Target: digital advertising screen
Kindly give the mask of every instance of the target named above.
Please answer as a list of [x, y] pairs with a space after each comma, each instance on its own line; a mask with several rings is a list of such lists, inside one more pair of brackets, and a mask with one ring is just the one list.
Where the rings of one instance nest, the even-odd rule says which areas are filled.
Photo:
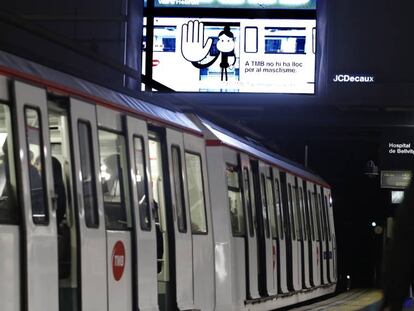
[[[315, 86], [316, 20], [300, 19], [237, 19], [215, 18], [163, 18], [154, 18], [153, 56], [152, 61], [153, 79], [178, 92], [244, 92], [314, 94]], [[144, 29], [143, 61], [145, 62], [146, 38]]]

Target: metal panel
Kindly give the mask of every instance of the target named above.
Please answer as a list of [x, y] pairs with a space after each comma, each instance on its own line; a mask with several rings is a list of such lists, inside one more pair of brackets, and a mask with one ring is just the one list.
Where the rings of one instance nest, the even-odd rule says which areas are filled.
[[[28, 311], [56, 311], [58, 307], [58, 270], [56, 214], [51, 199], [55, 197], [50, 152], [46, 90], [15, 81], [14, 86], [16, 120], [19, 154], [18, 169], [21, 173], [21, 187], [20, 202], [22, 207], [23, 221], [25, 236], [25, 256], [24, 263], [26, 271], [26, 296]], [[27, 141], [25, 111], [25, 106], [30, 106], [38, 111], [41, 121], [41, 133], [39, 133], [43, 143], [44, 165], [44, 177], [45, 181], [43, 185], [45, 194], [45, 203], [48, 209], [49, 221], [47, 225], [37, 225], [33, 223], [32, 213], [31, 188], [29, 174], [28, 157], [29, 153]]]
[[21, 301], [20, 280], [21, 275], [20, 254], [20, 239], [19, 228], [18, 226], [4, 225], [0, 225], [0, 249], [2, 250], [0, 253], [0, 300], [2, 305], [1, 308], [4, 311], [21, 311], [20, 303]]
[[[177, 305], [180, 310], [193, 309], [194, 305], [193, 296], [194, 298], [193, 287], [193, 273], [192, 250], [191, 223], [188, 208], [188, 196], [186, 191], [184, 191], [184, 200], [186, 217], [187, 229], [185, 233], [179, 231], [177, 221], [177, 217], [174, 217], [175, 252], [175, 266], [176, 289]], [[184, 157], [183, 133], [167, 128], [166, 133], [167, 144], [170, 181], [174, 182], [174, 176], [172, 154], [171, 150], [173, 146], [178, 146], [180, 149], [181, 163], [183, 169], [185, 164]], [[174, 215], [176, 215], [177, 206], [173, 202], [172, 207]], [[175, 191], [172, 189], [171, 193], [172, 201], [175, 202]], [[184, 173], [182, 170], [183, 185], [186, 185], [186, 178]], [[171, 185], [173, 187], [172, 182]]]
[[142, 230], [140, 225], [139, 202], [136, 184], [136, 167], [134, 149], [134, 136], [142, 138], [144, 145], [146, 169], [146, 173], [148, 177], [148, 183], [147, 188], [148, 190], [149, 202], [153, 202], [152, 193], [150, 190], [149, 154], [147, 126], [145, 122], [141, 120], [127, 116], [126, 118], [127, 130], [127, 137], [129, 148], [129, 163], [132, 185], [131, 189], [132, 199], [132, 213], [134, 221], [135, 235], [135, 245], [136, 255], [135, 253], [136, 262], [135, 262], [137, 274], [137, 284], [135, 294], [138, 298], [138, 306], [140, 310], [158, 310], [157, 289], [157, 272], [156, 263], [157, 259], [156, 252], [156, 240], [154, 219], [151, 216], [151, 231]]
[[214, 273], [215, 269], [214, 252], [213, 231], [211, 217], [211, 211], [208, 180], [207, 175], [207, 168], [204, 139], [202, 138], [187, 134], [184, 134], [184, 142], [185, 150], [200, 155], [201, 159], [205, 206], [207, 229], [208, 230], [207, 234], [192, 234], [193, 261], [194, 285], [194, 304], [196, 309], [205, 310], [214, 310]]
[[[70, 108], [72, 139], [73, 156], [74, 160], [74, 180], [75, 192], [78, 196], [75, 200], [77, 205], [80, 246], [81, 294], [82, 310], [95, 311], [107, 310], [107, 299], [101, 299], [107, 296], [107, 277], [106, 273], [107, 269], [106, 260], [106, 238], [102, 191], [98, 172], [99, 166], [97, 128], [95, 106], [79, 100], [70, 98]], [[90, 228], [86, 226], [85, 214], [83, 196], [82, 175], [81, 168], [80, 149], [89, 147], [79, 145], [78, 121], [87, 121], [90, 123], [92, 144], [94, 173], [92, 176], [95, 180], [99, 224], [99, 228]]]
[[97, 106], [96, 109], [98, 126], [101, 127], [115, 131], [120, 132], [123, 130], [121, 114], [119, 111], [117, 111], [100, 106]]
[[[131, 240], [130, 231], [111, 231], [107, 230], [107, 263], [108, 285], [108, 311], [132, 311], [132, 263]], [[124, 252], [118, 252], [123, 248]]]

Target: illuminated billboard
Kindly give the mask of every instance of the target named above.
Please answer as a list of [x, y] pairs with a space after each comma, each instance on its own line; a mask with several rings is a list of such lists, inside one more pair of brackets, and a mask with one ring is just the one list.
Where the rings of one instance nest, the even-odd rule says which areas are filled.
[[225, 8], [268, 9], [281, 9], [312, 10], [316, 10], [316, 0], [244, 0], [154, 0], [154, 7], [166, 7], [173, 8], [171, 7], [181, 8], [185, 7], [194, 8]]
[[[316, 19], [237, 19], [215, 18], [163, 18], [154, 18], [153, 55], [152, 59], [153, 79], [176, 91], [183, 92], [250, 92], [273, 93], [291, 93], [314, 94], [315, 85]], [[145, 38], [144, 40], [144, 55], [145, 53]]]

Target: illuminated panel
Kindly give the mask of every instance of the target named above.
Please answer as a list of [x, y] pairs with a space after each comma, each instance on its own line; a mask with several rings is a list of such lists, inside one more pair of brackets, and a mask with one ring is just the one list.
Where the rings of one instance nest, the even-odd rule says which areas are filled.
[[281, 9], [312, 10], [316, 10], [316, 0], [244, 0], [154, 0], [154, 7], [173, 7], [178, 8], [182, 7], [199, 8], [227, 8], [270, 9]]
[[[187, 92], [245, 92], [313, 94], [315, 89], [315, 35], [316, 19], [260, 19], [164, 18], [154, 18], [153, 79], [176, 91]], [[144, 55], [145, 53], [145, 37], [144, 39]]]

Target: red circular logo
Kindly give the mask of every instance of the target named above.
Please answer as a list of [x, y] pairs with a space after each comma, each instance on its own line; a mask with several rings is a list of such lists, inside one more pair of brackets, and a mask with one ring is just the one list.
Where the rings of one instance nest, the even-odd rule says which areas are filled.
[[124, 271], [125, 265], [126, 256], [125, 255], [125, 249], [124, 245], [122, 241], [117, 241], [114, 246], [113, 248], [112, 255], [112, 265], [114, 280], [119, 281], [122, 277]]

